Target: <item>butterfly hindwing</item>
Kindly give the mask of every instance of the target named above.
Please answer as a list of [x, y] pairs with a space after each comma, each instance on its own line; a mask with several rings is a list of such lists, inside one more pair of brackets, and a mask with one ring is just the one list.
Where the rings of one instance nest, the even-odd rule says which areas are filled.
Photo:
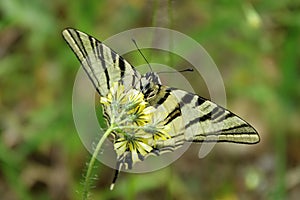
[[183, 119], [189, 119], [184, 121], [185, 126], [184, 128], [185, 136], [185, 140], [189, 142], [227, 142], [240, 143], [251, 144], [259, 142], [259, 137], [255, 129], [245, 121], [233, 113], [226, 109], [210, 101], [199, 96], [182, 90], [176, 89], [172, 89], [172, 93], [180, 102], [181, 111]]
[[182, 146], [186, 142], [226, 142], [250, 144], [258, 143], [260, 139], [255, 129], [245, 121], [236, 115], [224, 108], [212, 102], [197, 95], [182, 90], [161, 85], [154, 85], [148, 90], [155, 90], [154, 95], [149, 99], [146, 93], [145, 96], [149, 103], [157, 109], [155, 115], [164, 115], [165, 124], [169, 124], [171, 128], [169, 133], [172, 138], [167, 141], [162, 141], [158, 147], [156, 154], [159, 152], [159, 154], [166, 152], [170, 152]]

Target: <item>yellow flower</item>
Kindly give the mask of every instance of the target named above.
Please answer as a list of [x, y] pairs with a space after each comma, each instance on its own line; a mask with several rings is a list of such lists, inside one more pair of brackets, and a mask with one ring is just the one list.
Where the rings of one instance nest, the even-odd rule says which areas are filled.
[[100, 103], [104, 104], [106, 106], [110, 105], [111, 101], [111, 99], [107, 97], [108, 98], [104, 97], [100, 97]]
[[113, 130], [115, 137], [114, 147], [119, 159], [125, 159], [123, 162], [127, 162], [125, 158], [125, 157], [130, 156], [133, 163], [139, 161], [156, 147], [157, 142], [171, 138], [169, 134], [170, 127], [164, 124], [164, 117], [158, 113], [156, 113], [156, 109], [150, 105], [145, 99], [143, 93], [135, 89], [125, 89], [123, 84], [117, 82], [112, 84], [112, 86], [106, 97], [101, 97], [100, 101], [104, 106], [106, 113], [110, 118], [110, 122], [114, 123], [114, 130]]
[[111, 102], [121, 102], [123, 98], [124, 100], [125, 95], [124, 90], [124, 85], [121, 84], [117, 82], [114, 82], [107, 95], [107, 97], [100, 97], [100, 103], [104, 104], [105, 105], [109, 105], [113, 103]]
[[[106, 111], [110, 116], [116, 124], [120, 125], [132, 125], [142, 126], [146, 124], [150, 121], [152, 113], [154, 112], [154, 108], [152, 107], [145, 101], [144, 96], [141, 92], [135, 89], [130, 89], [126, 91], [123, 85], [117, 82], [112, 84], [109, 92], [106, 97], [100, 97], [100, 101], [105, 107]], [[123, 122], [120, 124], [118, 122]]]
[[151, 116], [155, 108], [150, 106], [146, 107], [147, 103], [146, 102], [142, 102], [134, 108], [127, 113], [130, 115], [131, 115], [131, 119], [133, 123], [134, 123], [138, 126], [143, 126], [148, 123], [151, 119]]
[[134, 163], [140, 160], [139, 158], [139, 154], [143, 156], [144, 156], [150, 152], [151, 152], [153, 148], [149, 145], [146, 142], [144, 138], [137, 137], [133, 135], [127, 135], [125, 134], [124, 136], [116, 140], [114, 144], [114, 148], [116, 151], [118, 156], [127, 153], [131, 153], [133, 163]]
[[124, 98], [124, 99], [122, 103], [129, 103], [127, 109], [129, 110], [135, 107], [135, 106], [140, 104], [144, 102], [145, 104], [146, 102], [144, 100], [144, 95], [140, 92], [134, 89], [130, 89], [127, 94], [127, 98]]
[[149, 122], [146, 126], [145, 124], [145, 132], [151, 134], [154, 141], [154, 142], [160, 140], [166, 140], [171, 138], [171, 137], [168, 133], [170, 130], [170, 125], [166, 125], [163, 123], [165, 123], [163, 119], [162, 115], [158, 114], [160, 113], [155, 113], [155, 115], [152, 115], [150, 123]]

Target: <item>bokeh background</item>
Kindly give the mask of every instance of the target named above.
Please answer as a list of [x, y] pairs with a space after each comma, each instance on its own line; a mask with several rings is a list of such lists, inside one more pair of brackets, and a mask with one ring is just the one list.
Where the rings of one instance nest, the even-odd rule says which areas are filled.
[[[227, 95], [228, 108], [250, 122], [260, 132], [261, 142], [256, 145], [218, 144], [210, 154], [202, 160], [197, 157], [199, 145], [194, 145], [178, 160], [170, 166], [159, 171], [145, 174], [130, 174], [122, 173], [113, 192], [108, 189], [115, 171], [100, 164], [92, 195], [93, 199], [179, 199], [298, 199], [300, 195], [300, 61], [300, 2], [282, 0], [272, 1], [264, 0], [242, 1], [235, 0], [205, 1], [153, 0], [149, 1], [129, 0], [102, 1], [98, 0], [84, 1], [0, 0], [0, 199], [10, 200], [49, 199], [63, 200], [78, 199], [85, 165], [89, 158], [89, 154], [83, 146], [78, 136], [73, 122], [71, 105], [73, 83], [79, 64], [75, 57], [61, 37], [61, 31], [66, 27], [74, 27], [103, 40], [114, 34], [133, 28], [148, 26], [161, 26], [179, 31], [195, 39], [205, 48], [217, 65], [223, 77]], [[156, 61], [165, 64], [173, 64], [182, 68], [183, 61], [172, 60], [169, 54], [161, 51]], [[140, 54], [134, 52], [124, 57], [134, 64], [144, 64]], [[193, 87], [203, 96], [209, 98], [206, 87], [199, 83], [193, 82]], [[155, 60], [148, 49], [144, 55]]]

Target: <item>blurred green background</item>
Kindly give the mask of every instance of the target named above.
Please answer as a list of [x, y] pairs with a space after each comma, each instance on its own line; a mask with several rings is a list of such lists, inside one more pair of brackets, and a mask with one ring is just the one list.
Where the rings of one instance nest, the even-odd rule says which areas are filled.
[[[122, 173], [114, 190], [109, 192], [109, 187], [114, 171], [103, 165], [99, 165], [99, 177], [92, 192], [94, 199], [224, 199], [298, 199], [300, 195], [300, 78], [300, 2], [280, 0], [276, 1], [261, 0], [245, 1], [230, 0], [210, 1], [160, 1], [156, 0], [148, 1], [131, 0], [127, 1], [103, 1], [97, 0], [83, 1], [1, 0], [0, 6], [0, 199], [10, 200], [23, 199], [79, 199], [78, 191], [89, 154], [83, 146], [77, 134], [72, 117], [72, 87], [79, 63], [61, 36], [62, 28], [73, 27], [88, 33], [102, 40], [117, 33], [133, 28], [148, 26], [161, 26], [179, 31], [193, 38], [203, 45], [217, 65], [223, 77], [227, 95], [228, 108], [250, 122], [260, 132], [261, 140], [259, 144], [251, 146], [231, 144], [218, 144], [210, 154], [202, 160], [197, 157], [199, 145], [194, 145], [178, 160], [168, 167], [153, 173], [143, 174], [130, 174]], [[135, 57], [143, 62], [139, 53], [127, 58], [132, 64]]]

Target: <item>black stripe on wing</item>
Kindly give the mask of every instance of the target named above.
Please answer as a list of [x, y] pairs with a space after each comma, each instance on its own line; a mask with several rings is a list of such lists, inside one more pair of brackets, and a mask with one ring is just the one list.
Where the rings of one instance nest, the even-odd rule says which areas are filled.
[[181, 111], [179, 103], [166, 117], [164, 120], [165, 123], [163, 124], [166, 125], [170, 123], [175, 119], [176, 119], [176, 118], [181, 116]]
[[74, 29], [68, 28], [63, 31], [63, 36], [66, 41], [73, 51], [83, 67], [88, 76], [92, 82], [97, 91], [101, 96], [105, 96], [110, 87], [112, 82], [123, 81], [123, 84], [131, 87], [136, 86], [141, 77], [141, 75], [125, 60], [110, 48], [106, 46], [98, 40], [93, 37]]
[[224, 142], [222, 141], [240, 143], [254, 144], [259, 142], [260, 140], [259, 136], [257, 132], [252, 126], [242, 119], [233, 113], [222, 107], [206, 99], [194, 94], [181, 90], [174, 88], [172, 88], [171, 94], [176, 96], [179, 101], [181, 112], [184, 119], [185, 124], [184, 129], [188, 134], [187, 141], [192, 142], [206, 141], [211, 142], [212, 136], [218, 136], [219, 138], [218, 142]]
[[[90, 66], [90, 62], [88, 59], [84, 61], [82, 58], [87, 57], [87, 53], [84, 47], [81, 39], [79, 33], [72, 29], [65, 29], [63, 32], [63, 36], [67, 43], [70, 47], [80, 62], [82, 66], [85, 65], [85, 62], [89, 63]], [[88, 76], [90, 80], [94, 80], [93, 79], [91, 76], [93, 75], [94, 77], [94, 74], [92, 74], [91, 75], [85, 67], [83, 67], [84, 70]], [[92, 81], [92, 83], [96, 89], [99, 94], [101, 94], [98, 88], [99, 83], [94, 83], [96, 82]], [[73, 42], [74, 44], [71, 43]]]

